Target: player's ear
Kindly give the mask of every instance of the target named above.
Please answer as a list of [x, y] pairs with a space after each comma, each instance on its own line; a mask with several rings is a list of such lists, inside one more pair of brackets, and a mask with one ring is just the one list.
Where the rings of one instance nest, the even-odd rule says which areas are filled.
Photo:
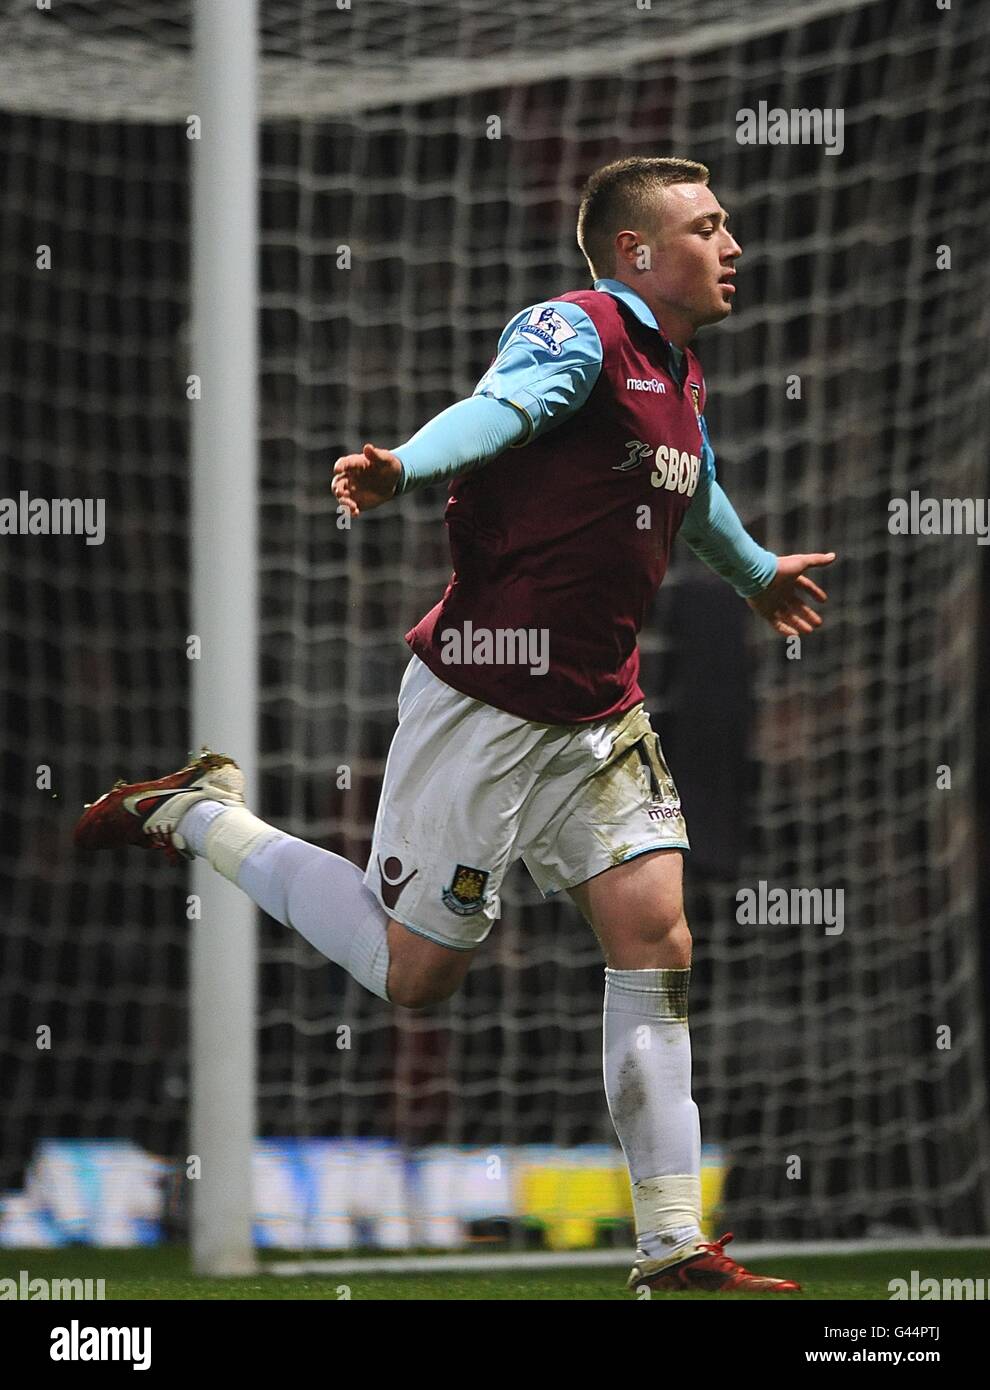
[[635, 268], [636, 256], [642, 239], [639, 233], [633, 230], [625, 229], [616, 234], [614, 244], [615, 270], [624, 266], [631, 269]]

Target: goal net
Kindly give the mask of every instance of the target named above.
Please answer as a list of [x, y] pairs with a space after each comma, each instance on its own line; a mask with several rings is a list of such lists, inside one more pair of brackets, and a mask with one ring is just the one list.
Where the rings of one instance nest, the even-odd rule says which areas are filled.
[[[370, 441], [393, 446], [475, 385], [507, 320], [525, 304], [589, 283], [574, 237], [577, 189], [594, 166], [629, 153], [674, 153], [704, 161], [744, 251], [734, 317], [699, 340], [721, 480], [753, 534], [779, 553], [836, 549], [827, 626], [798, 652], [762, 629], [732, 593], [680, 553], [641, 638], [647, 703], [683, 796], [694, 848], [687, 860], [688, 913], [696, 939], [691, 1008], [695, 1082], [705, 1141], [722, 1151], [724, 1213], [749, 1238], [955, 1237], [987, 1232], [990, 1191], [976, 877], [975, 692], [981, 549], [976, 534], [892, 534], [892, 500], [986, 497], [988, 392], [985, 221], [990, 9], [858, 0], [488, 1], [269, 0], [261, 5], [261, 785], [254, 798], [266, 820], [364, 864], [407, 651], [401, 636], [439, 597], [449, 572], [439, 487], [417, 492], [342, 529], [327, 482], [334, 457]], [[3, 1188], [19, 1189], [39, 1138], [120, 1138], [164, 1157], [186, 1153], [186, 884], [149, 858], [81, 862], [69, 845], [73, 815], [113, 775], [168, 769], [188, 746], [188, 121], [192, 104], [189, 7], [152, 0], [9, 5], [0, 27], [0, 145], [8, 171], [0, 249], [5, 287], [0, 392], [12, 442], [1, 496], [105, 498], [107, 537], [5, 536], [4, 758], [25, 814], [2, 839], [8, 917], [0, 938], [4, 1039]], [[320, 1141], [330, 1206], [353, 1176], [348, 1153], [389, 1210], [350, 1196], [346, 1210], [285, 1224], [277, 1244], [356, 1245], [372, 1222], [383, 1245], [444, 1243], [437, 1229], [526, 1243], [540, 1211], [476, 1198], [468, 1225], [452, 1226], [430, 1164], [453, 1155], [608, 1169], [616, 1152], [601, 1082], [602, 956], [570, 902], [544, 902], [519, 865], [505, 883], [503, 915], [454, 1000], [423, 1015], [388, 1009], [275, 923], [262, 924], [258, 1179], [302, 1161], [290, 1141]], [[841, 140], [769, 142], [775, 110], [841, 113]], [[603, 1241], [607, 1223], [591, 1219], [563, 1243]], [[415, 1160], [422, 1204], [401, 1195]], [[772, 906], [833, 904], [784, 919]], [[765, 138], [739, 140], [747, 110]]]

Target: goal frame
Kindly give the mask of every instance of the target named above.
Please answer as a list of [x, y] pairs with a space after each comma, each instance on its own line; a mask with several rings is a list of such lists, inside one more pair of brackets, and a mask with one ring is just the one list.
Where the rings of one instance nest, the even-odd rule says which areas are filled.
[[[255, 0], [196, 0], [194, 15], [194, 111], [187, 130], [192, 153], [191, 293], [192, 304], [191, 417], [191, 728], [193, 744], [234, 752], [250, 786], [256, 785], [258, 686], [258, 197], [257, 20]], [[258, 942], [256, 907], [199, 859], [194, 865], [190, 971], [191, 1143], [188, 1177], [192, 1178], [190, 1238], [193, 1268], [203, 1275], [236, 1275], [254, 1272], [252, 1150], [256, 1131]]]

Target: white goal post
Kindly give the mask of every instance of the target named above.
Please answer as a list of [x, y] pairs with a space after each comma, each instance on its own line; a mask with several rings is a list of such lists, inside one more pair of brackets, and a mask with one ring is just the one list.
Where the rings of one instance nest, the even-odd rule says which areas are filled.
[[[192, 376], [199, 379], [191, 410], [192, 623], [197, 649], [192, 664], [192, 741], [234, 751], [250, 787], [257, 784], [258, 658], [258, 201], [257, 18], [254, 0], [196, 0], [194, 31], [194, 107], [191, 242]], [[192, 1185], [190, 1233], [194, 1269], [207, 1274], [244, 1274], [254, 1269], [252, 1149], [256, 1128], [257, 912], [247, 897], [198, 859], [191, 875], [200, 910], [190, 932], [191, 1156], [201, 1167]]]

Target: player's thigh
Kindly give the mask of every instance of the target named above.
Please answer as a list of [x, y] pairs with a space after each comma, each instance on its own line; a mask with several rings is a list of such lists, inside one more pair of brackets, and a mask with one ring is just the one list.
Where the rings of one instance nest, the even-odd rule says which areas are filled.
[[399, 723], [389, 751], [364, 882], [391, 920], [407, 931], [393, 931], [397, 981], [402, 973], [458, 979], [466, 972], [463, 955], [484, 941], [501, 912], [500, 890], [504, 874], [517, 855], [515, 845], [519, 813], [544, 760], [552, 754], [545, 729], [474, 700], [449, 687], [418, 663], [404, 680], [399, 705]]
[[418, 934], [394, 919], [389, 919], [387, 934], [389, 953], [387, 991], [391, 1002], [410, 1008], [422, 1008], [442, 1002], [456, 992], [468, 972], [474, 953], [472, 949], [452, 949]]
[[597, 933], [608, 966], [617, 969], [687, 968], [691, 961], [691, 940], [683, 909], [683, 856], [679, 848], [649, 850], [568, 889], [570, 896]]
[[599, 936], [609, 965], [615, 968], [681, 968], [690, 960], [690, 940], [683, 912], [683, 850], [690, 846], [679, 796], [658, 739], [645, 714], [633, 712], [624, 734], [620, 732], [607, 758], [555, 809], [553, 804], [540, 805], [540, 788], [533, 799], [533, 809], [541, 814], [529, 817], [523, 857], [527, 868], [546, 898], [566, 888]]

